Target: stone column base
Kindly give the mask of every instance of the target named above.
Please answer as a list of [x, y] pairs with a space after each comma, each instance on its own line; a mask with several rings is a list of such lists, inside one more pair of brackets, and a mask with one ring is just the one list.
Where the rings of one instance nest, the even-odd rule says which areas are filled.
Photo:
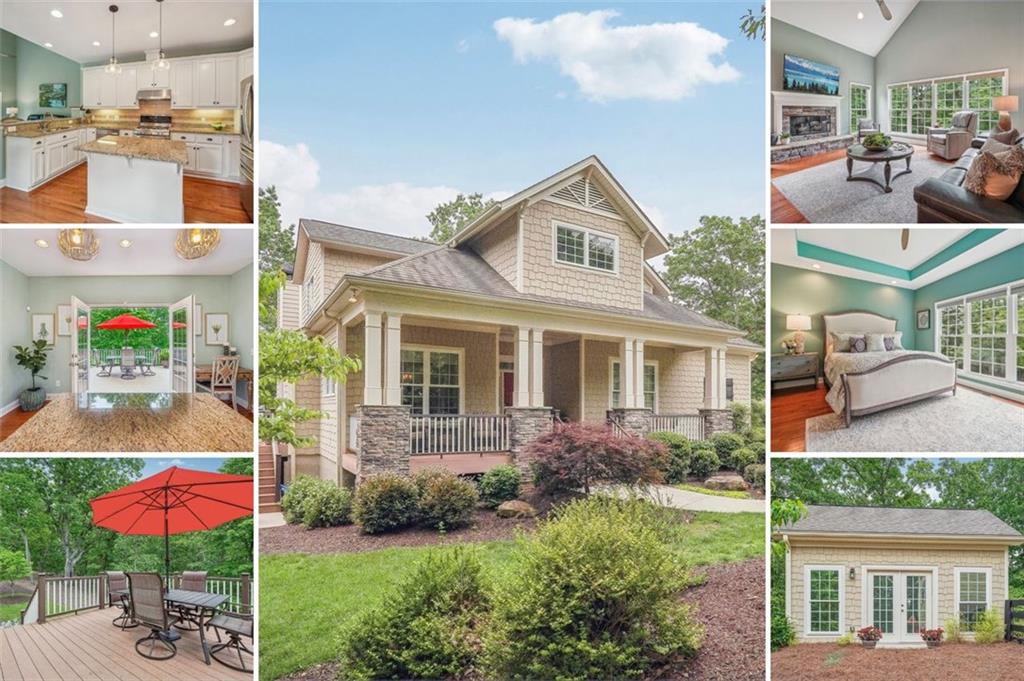
[[404, 406], [361, 405], [356, 409], [359, 417], [358, 434], [358, 471], [357, 482], [369, 476], [383, 473], [410, 474], [410, 407]]
[[703, 421], [704, 435], [704, 439], [710, 439], [714, 434], [725, 432], [733, 432], [732, 413], [730, 409], [700, 409], [699, 413]]
[[533, 478], [533, 474], [531, 466], [532, 461], [526, 451], [528, 445], [552, 429], [552, 409], [548, 407], [507, 407], [504, 414], [510, 417], [510, 450], [514, 464], [520, 472], [524, 482], [531, 483]]
[[632, 434], [643, 437], [649, 434], [651, 426], [651, 418], [653, 411], [646, 408], [616, 408], [611, 411], [623, 429]]

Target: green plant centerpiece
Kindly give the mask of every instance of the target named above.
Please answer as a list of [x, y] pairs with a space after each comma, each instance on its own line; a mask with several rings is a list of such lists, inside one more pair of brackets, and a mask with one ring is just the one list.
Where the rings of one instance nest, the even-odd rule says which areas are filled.
[[[46, 397], [45, 388], [36, 385], [36, 378], [45, 367], [47, 360], [46, 350], [48, 341], [40, 339], [33, 342], [31, 346], [14, 346], [16, 362], [31, 373], [32, 387], [26, 389], [19, 396], [19, 402], [22, 410], [28, 412], [40, 409], [44, 404]], [[39, 377], [46, 380], [45, 376]]]
[[878, 132], [865, 136], [862, 142], [863, 146], [870, 151], [882, 151], [886, 150], [891, 146], [893, 142], [891, 137], [880, 132]]

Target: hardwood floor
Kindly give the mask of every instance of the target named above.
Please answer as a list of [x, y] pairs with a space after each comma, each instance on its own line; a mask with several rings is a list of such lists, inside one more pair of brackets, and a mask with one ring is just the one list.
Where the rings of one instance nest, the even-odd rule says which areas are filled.
[[[825, 399], [827, 391], [823, 383], [814, 388], [790, 388], [773, 393], [771, 400], [771, 452], [806, 452], [805, 433], [805, 421], [816, 416], [828, 414], [832, 411]], [[957, 390], [968, 390], [986, 395], [996, 400], [1024, 409], [1024, 404], [1003, 397], [989, 394], [958, 382]]]
[[[0, 189], [0, 223], [36, 223], [59, 224], [100, 223], [109, 221], [84, 213], [87, 202], [87, 165], [82, 164], [29, 193], [5, 187]], [[230, 224], [251, 222], [239, 204], [239, 186], [234, 183], [195, 177], [185, 176], [183, 189], [185, 218], [186, 223]]]

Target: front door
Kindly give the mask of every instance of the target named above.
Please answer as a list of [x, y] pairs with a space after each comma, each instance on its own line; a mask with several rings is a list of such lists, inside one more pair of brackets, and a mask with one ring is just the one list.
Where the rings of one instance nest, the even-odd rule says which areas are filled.
[[90, 345], [90, 307], [72, 295], [71, 302], [72, 318], [68, 321], [71, 331], [71, 378], [72, 392], [76, 394], [88, 392], [90, 363], [89, 351]]
[[170, 327], [169, 332], [170, 336], [171, 372], [171, 380], [172, 392], [190, 393], [194, 391], [193, 338], [193, 324], [194, 296], [189, 296], [169, 307]]
[[514, 406], [514, 372], [510, 371], [502, 371], [503, 401], [503, 407], [510, 407]]
[[897, 643], [921, 642], [920, 631], [929, 627], [929, 611], [931, 580], [931, 573], [895, 571], [869, 572], [870, 595], [869, 606], [869, 618], [872, 624], [882, 630], [882, 641]]

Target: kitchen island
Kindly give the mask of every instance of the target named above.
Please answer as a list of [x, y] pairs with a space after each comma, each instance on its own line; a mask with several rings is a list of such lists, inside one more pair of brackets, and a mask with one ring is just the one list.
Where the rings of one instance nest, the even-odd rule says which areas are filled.
[[88, 166], [88, 184], [86, 213], [123, 223], [184, 223], [183, 170], [189, 159], [185, 142], [148, 137], [110, 136], [103, 137], [83, 145], [78, 150], [86, 155]]

